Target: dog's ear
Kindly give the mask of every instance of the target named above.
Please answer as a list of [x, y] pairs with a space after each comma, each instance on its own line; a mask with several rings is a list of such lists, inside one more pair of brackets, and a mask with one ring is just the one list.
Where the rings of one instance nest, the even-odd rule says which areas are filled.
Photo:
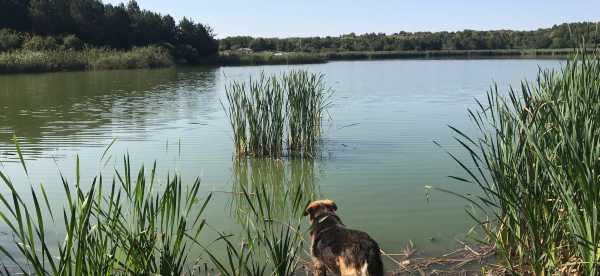
[[310, 214], [316, 210], [319, 206], [320, 208], [320, 201], [318, 200], [314, 201], [309, 201], [304, 209], [303, 216], [306, 216]]
[[325, 200], [320, 200], [314, 201], [309, 203], [305, 209], [303, 215], [306, 216], [312, 213], [317, 209], [323, 207], [327, 208], [334, 211], [337, 211], [337, 207], [336, 203], [332, 200], [327, 199]]
[[309, 204], [305, 209], [303, 213], [303, 216], [306, 216], [310, 214], [311, 213], [314, 206], [313, 206]]
[[333, 210], [333, 211], [337, 211], [338, 208], [335, 202], [336, 201], [330, 200], [325, 200], [323, 201], [323, 205], [324, 205]]

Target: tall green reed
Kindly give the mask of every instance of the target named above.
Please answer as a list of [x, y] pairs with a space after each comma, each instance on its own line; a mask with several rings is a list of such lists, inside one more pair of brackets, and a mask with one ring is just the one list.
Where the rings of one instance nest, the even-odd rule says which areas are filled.
[[328, 105], [328, 101], [329, 93], [324, 81], [324, 76], [320, 74], [312, 74], [306, 71], [293, 71], [289, 74], [283, 76], [283, 81], [286, 87], [288, 102], [287, 106], [288, 124], [288, 146], [293, 153], [312, 153], [321, 136], [321, 121], [324, 110]]
[[[122, 274], [147, 275], [151, 274], [178, 275], [190, 270], [193, 261], [189, 259], [191, 246], [197, 244], [205, 222], [202, 216], [211, 195], [202, 200], [199, 193], [200, 181], [196, 180], [192, 185], [184, 186], [180, 176], [168, 176], [162, 186], [156, 179], [156, 162], [148, 173], [142, 165], [136, 176], [132, 174], [130, 159], [127, 155], [123, 160], [123, 171], [115, 170], [116, 178], [107, 183], [100, 174], [94, 178], [88, 188], [84, 188], [80, 180], [79, 159], [75, 170], [76, 178], [74, 185], [60, 175], [65, 198], [65, 205], [62, 210], [56, 210], [50, 203], [44, 186], [31, 187], [31, 200], [20, 193], [7, 175], [0, 171], [0, 177], [9, 194], [0, 194], [0, 219], [10, 228], [10, 234], [14, 237], [16, 250], [0, 245], [0, 254], [17, 268], [10, 273], [19, 272], [28, 275], [99, 275]], [[55, 244], [48, 238], [49, 232], [61, 228], [65, 232], [64, 239]], [[17, 142], [17, 150], [26, 173], [27, 169]]]
[[469, 110], [470, 117], [477, 127], [480, 135], [470, 136], [455, 128], [451, 127], [458, 141], [469, 154], [471, 164], [451, 155], [467, 173], [468, 178], [454, 177], [458, 180], [478, 185], [484, 194], [476, 197], [464, 197], [493, 219], [482, 219], [474, 213], [469, 214], [477, 220], [489, 239], [495, 244], [509, 271], [516, 273], [539, 275], [581, 273], [592, 275], [599, 273], [598, 264], [600, 260], [600, 237], [598, 204], [600, 200], [600, 87], [600, 54], [581, 51], [569, 59], [560, 71], [540, 70], [536, 83], [523, 82], [520, 91], [510, 90], [507, 96], [503, 96], [495, 86], [488, 94], [486, 102], [478, 102], [478, 110]]
[[323, 114], [328, 104], [330, 90], [325, 85], [323, 75], [310, 73], [306, 71], [299, 70], [290, 72], [280, 77], [273, 75], [268, 77], [262, 73], [258, 80], [250, 79], [249, 83], [239, 82], [234, 82], [226, 87], [226, 97], [228, 104], [225, 108], [228, 115], [233, 132], [234, 147], [238, 156], [265, 156], [277, 158], [287, 154], [312, 155], [320, 139]]

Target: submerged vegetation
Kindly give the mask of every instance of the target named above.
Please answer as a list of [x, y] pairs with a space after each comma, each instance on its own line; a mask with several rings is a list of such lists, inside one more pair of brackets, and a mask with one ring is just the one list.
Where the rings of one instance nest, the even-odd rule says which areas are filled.
[[257, 276], [264, 275], [291, 276], [303, 271], [308, 272], [312, 268], [306, 267], [305, 259], [309, 254], [304, 251], [306, 243], [305, 239], [306, 229], [303, 223], [302, 213], [307, 203], [315, 198], [315, 178], [313, 172], [314, 163], [310, 160], [298, 160], [287, 166], [280, 161], [266, 158], [267, 159], [239, 159], [234, 161], [234, 189], [232, 206], [236, 218], [245, 232], [236, 239], [241, 241], [241, 247], [232, 242], [233, 237], [224, 234], [220, 235], [226, 246], [227, 257], [223, 260], [216, 257], [208, 250], [208, 255], [217, 269], [222, 275], [235, 276], [242, 275]]
[[323, 75], [301, 70], [292, 71], [281, 76], [267, 76], [263, 74], [256, 80], [251, 79], [248, 83], [236, 81], [226, 87], [227, 105], [226, 110], [232, 127], [235, 150], [238, 156], [265, 156], [278, 158], [287, 153], [304, 156], [312, 156], [320, 138], [323, 115], [327, 107], [330, 94], [330, 89], [326, 87]]
[[[288, 162], [283, 162], [280, 160], [268, 158], [242, 158], [234, 160], [233, 166], [232, 209], [237, 220], [244, 222], [247, 218], [247, 213], [251, 211], [252, 207], [242, 195], [247, 194], [253, 195], [258, 193], [267, 194], [270, 199], [271, 214], [273, 218], [278, 220], [296, 217], [300, 217], [303, 211], [302, 206], [294, 206], [289, 199], [299, 197], [298, 200], [304, 203], [314, 199], [317, 195], [317, 174], [315, 166], [315, 161], [312, 159], [295, 159]], [[268, 186], [264, 185], [268, 182]]]
[[560, 274], [574, 274], [595, 275], [599, 274], [600, 250], [600, 213], [597, 206], [600, 201], [600, 68], [600, 53], [588, 54], [582, 51], [568, 60], [559, 72], [545, 70], [540, 72], [536, 83], [523, 83], [519, 92], [511, 89], [507, 96], [502, 96], [496, 87], [490, 91], [486, 102], [478, 102], [480, 109], [469, 112], [481, 136], [469, 136], [456, 129], [457, 138], [470, 155], [473, 164], [464, 163], [455, 158], [470, 176], [466, 179], [456, 178], [462, 181], [478, 184], [484, 194], [478, 198], [464, 197], [486, 214], [489, 219], [480, 219], [476, 213], [470, 213], [477, 220], [489, 239], [497, 247], [500, 262], [510, 273], [539, 275]]

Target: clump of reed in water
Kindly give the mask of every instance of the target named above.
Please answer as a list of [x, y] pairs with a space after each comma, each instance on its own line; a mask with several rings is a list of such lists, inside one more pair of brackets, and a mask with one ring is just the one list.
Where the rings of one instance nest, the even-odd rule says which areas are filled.
[[324, 76], [320, 74], [311, 74], [306, 71], [295, 71], [283, 77], [283, 82], [286, 87], [288, 103], [287, 103], [288, 127], [288, 143], [289, 149], [293, 152], [312, 152], [317, 144], [321, 134], [321, 121], [326, 102], [328, 96], [326, 87], [324, 83]]
[[480, 134], [476, 136], [470, 136], [454, 128], [458, 140], [466, 150], [472, 162], [467, 163], [455, 158], [466, 171], [469, 177], [456, 179], [478, 185], [484, 191], [480, 197], [463, 196], [493, 219], [477, 220], [491, 242], [497, 247], [501, 262], [511, 274], [551, 275], [555, 274], [598, 275], [600, 258], [600, 117], [600, 53], [590, 54], [580, 51], [566, 62], [560, 71], [540, 71], [536, 84], [524, 82], [519, 92], [511, 89], [506, 97], [495, 88], [488, 93], [487, 101], [479, 104], [478, 110], [468, 111]]
[[323, 75], [310, 73], [306, 71], [300, 70], [290, 72], [280, 77], [262, 75], [256, 80], [250, 79], [249, 83], [241, 82], [234, 82], [226, 87], [226, 96], [228, 104], [227, 111], [233, 131], [235, 149], [238, 156], [243, 156], [247, 155], [256, 156], [281, 157], [286, 153], [312, 156], [321, 135], [321, 123], [324, 110], [327, 106], [327, 102], [330, 89], [325, 86]]

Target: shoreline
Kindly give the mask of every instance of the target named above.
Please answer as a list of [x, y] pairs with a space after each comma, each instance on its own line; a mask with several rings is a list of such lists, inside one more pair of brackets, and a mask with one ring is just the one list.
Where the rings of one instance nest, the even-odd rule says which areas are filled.
[[[577, 51], [576, 49], [500, 49], [496, 50], [446, 50], [424, 51], [389, 51], [367, 52], [339, 52], [317, 53], [306, 53], [290, 52], [286, 53], [268, 52], [246, 53], [230, 53], [222, 54], [210, 65], [225, 66], [272, 65], [297, 64], [312, 64], [325, 63], [333, 61], [387, 60], [402, 59], [467, 59], [490, 58], [554, 58], [559, 59], [566, 58]], [[594, 49], [587, 49], [591, 52]]]
[[[555, 59], [563, 59], [576, 52], [576, 49], [511, 49], [489, 50], [447, 50], [425, 51], [389, 51], [367, 52], [337, 52], [319, 53], [289, 52], [223, 53], [218, 56], [205, 58], [198, 63], [173, 62], [173, 57], [169, 56], [167, 51], [162, 51], [155, 48], [145, 48], [145, 55], [141, 58], [133, 53], [141, 50], [140, 48], [127, 51], [117, 51], [92, 49], [96, 54], [102, 52], [104, 60], [113, 60], [102, 66], [89, 65], [90, 59], [81, 57], [86, 51], [20, 51], [0, 53], [0, 75], [31, 73], [67, 72], [107, 70], [148, 69], [169, 68], [179, 66], [244, 66], [277, 65], [319, 64], [337, 61], [397, 60], [402, 59], [528, 59], [534, 58]], [[60, 55], [60, 62], [55, 62], [51, 57]], [[30, 56], [39, 57], [39, 60], [31, 60]], [[589, 53], [594, 49], [588, 49]], [[22, 56], [29, 56], [27, 59]]]

